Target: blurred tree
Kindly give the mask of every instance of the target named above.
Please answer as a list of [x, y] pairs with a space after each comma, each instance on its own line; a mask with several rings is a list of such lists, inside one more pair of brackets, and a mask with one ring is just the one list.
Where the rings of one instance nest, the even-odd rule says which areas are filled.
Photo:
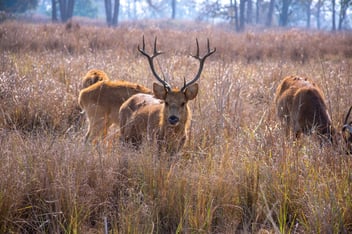
[[171, 5], [172, 11], [171, 18], [174, 19], [175, 19], [176, 15], [176, 0], [171, 0]]
[[263, 0], [256, 0], [256, 13], [255, 22], [256, 24], [260, 24], [260, 15], [262, 8], [261, 10], [262, 6]]
[[53, 22], [57, 22], [58, 21], [57, 14], [57, 4], [56, 6], [57, 1], [56, 0], [52, 0], [52, 20]]
[[335, 10], [336, 4], [336, 0], [332, 0], [332, 31], [335, 31], [336, 29], [336, 8]]
[[96, 18], [98, 14], [98, 9], [96, 5], [94, 4], [93, 0], [76, 0], [75, 6], [74, 9], [74, 15], [77, 16], [82, 16], [92, 18]]
[[314, 0], [304, 0], [303, 3], [304, 7], [305, 5], [306, 11], [306, 27], [309, 28], [311, 27], [311, 9], [313, 1]]
[[112, 1], [110, 0], [104, 0], [105, 2], [105, 4], [106, 20], [109, 27], [112, 26], [117, 26], [118, 24], [118, 19], [120, 4], [120, 0], [114, 0], [114, 7], [112, 7]]
[[316, 26], [319, 30], [321, 27], [321, 14], [322, 8], [324, 4], [324, 0], [318, 0], [315, 5], [316, 11], [316, 22], [317, 24]]
[[[58, 21], [57, 12], [58, 14], [57, 10], [59, 10], [60, 16], [62, 22], [66, 22], [70, 19], [71, 19], [73, 15], [74, 5], [75, 0], [52, 0], [52, 21]], [[57, 3], [59, 4], [59, 8], [57, 7]]]
[[283, 27], [286, 27], [288, 24], [289, 17], [290, 11], [290, 7], [292, 3], [293, 0], [282, 0], [281, 3], [280, 13], [279, 18], [279, 25]]
[[252, 16], [253, 8], [253, 4], [252, 0], [246, 0], [247, 4], [247, 11], [246, 20], [247, 24], [251, 24], [252, 22]]
[[247, 0], [240, 0], [239, 7], [240, 12], [239, 13], [239, 26], [238, 31], [243, 31], [245, 27], [245, 4]]
[[4, 11], [8, 13], [22, 13], [28, 10], [34, 9], [36, 8], [38, 4], [38, 0], [0, 0], [0, 11]]
[[230, 5], [229, 14], [231, 18], [229, 19], [233, 22], [234, 20], [235, 26], [235, 30], [238, 31], [240, 30], [239, 27], [238, 13], [237, 0], [230, 0]]
[[266, 25], [267, 27], [271, 27], [272, 23], [273, 16], [275, 3], [275, 0], [270, 0], [268, 12], [266, 21]]
[[340, 0], [340, 11], [339, 16], [338, 29], [341, 30], [343, 29], [343, 22], [345, 21], [346, 17], [346, 13], [349, 6], [352, 6], [352, 0]]

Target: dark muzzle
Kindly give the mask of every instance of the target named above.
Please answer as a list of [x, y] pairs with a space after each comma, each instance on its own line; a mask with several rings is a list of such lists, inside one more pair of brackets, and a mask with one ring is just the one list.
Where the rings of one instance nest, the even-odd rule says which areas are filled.
[[173, 115], [174, 116], [170, 116], [168, 119], [168, 122], [172, 125], [174, 125], [178, 123], [179, 122], [179, 118], [178, 117]]

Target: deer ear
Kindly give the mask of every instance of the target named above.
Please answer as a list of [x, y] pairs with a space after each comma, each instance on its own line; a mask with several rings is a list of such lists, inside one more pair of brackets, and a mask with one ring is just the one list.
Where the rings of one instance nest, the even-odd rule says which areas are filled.
[[157, 83], [153, 83], [153, 91], [156, 98], [163, 100], [166, 98], [167, 91], [164, 86]]
[[186, 90], [184, 92], [187, 99], [188, 100], [192, 100], [197, 96], [198, 90], [198, 84], [196, 83], [186, 88]]

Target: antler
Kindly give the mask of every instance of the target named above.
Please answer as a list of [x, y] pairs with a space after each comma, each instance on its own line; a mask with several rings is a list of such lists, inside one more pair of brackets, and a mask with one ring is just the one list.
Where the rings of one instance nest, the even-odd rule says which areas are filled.
[[184, 87], [180, 90], [183, 91], [189, 86], [197, 81], [200, 77], [201, 73], [203, 69], [204, 63], [207, 57], [208, 57], [216, 51], [216, 48], [215, 48], [211, 50], [210, 48], [209, 37], [207, 40], [207, 46], [208, 50], [206, 54], [202, 57], [199, 56], [199, 46], [198, 39], [196, 39], [197, 50], [196, 55], [190, 55], [194, 58], [198, 60], [199, 60], [200, 64], [199, 63], [199, 68], [198, 72], [193, 80], [189, 82], [188, 83], [184, 82]]
[[351, 133], [352, 133], [352, 127], [348, 122], [349, 116], [351, 112], [352, 108], [352, 106], [351, 106], [345, 118], [344, 125], [342, 129], [343, 133], [346, 129]]
[[154, 46], [154, 48], [153, 55], [149, 55], [145, 50], [145, 45], [144, 34], [143, 37], [143, 43], [142, 50], [138, 44], [138, 49], [143, 55], [147, 57], [150, 67], [155, 78], [164, 85], [165, 88], [169, 91], [171, 90], [171, 86], [164, 80], [159, 77], [155, 70], [153, 62], [153, 59], [159, 55], [163, 53], [163, 52], [159, 51], [158, 52], [156, 47], [157, 41], [157, 37], [155, 37]]

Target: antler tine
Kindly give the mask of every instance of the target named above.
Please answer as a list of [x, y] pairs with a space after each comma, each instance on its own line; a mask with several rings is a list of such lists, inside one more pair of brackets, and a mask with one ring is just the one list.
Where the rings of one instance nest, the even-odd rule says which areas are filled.
[[[196, 57], [199, 57], [199, 43], [197, 38], [196, 37], [196, 42], [197, 48]], [[193, 55], [193, 57], [194, 57], [194, 56]]]
[[171, 90], [171, 86], [164, 80], [160, 78], [160, 77], [156, 72], [155, 70], [153, 61], [155, 60], [153, 59], [164, 52], [158, 51], [157, 50], [157, 37], [155, 37], [153, 53], [154, 54], [150, 55], [145, 51], [145, 45], [144, 34], [143, 36], [142, 48], [141, 50], [139, 45], [138, 44], [138, 49], [143, 55], [147, 57], [151, 70], [154, 76], [158, 81], [162, 83], [165, 88], [169, 91]]
[[192, 57], [196, 59], [200, 62], [199, 67], [199, 69], [194, 79], [189, 82], [184, 84], [183, 88], [180, 90], [183, 91], [189, 86], [197, 81], [200, 77], [201, 73], [203, 69], [204, 63], [207, 57], [208, 57], [213, 54], [216, 50], [216, 48], [212, 49], [211, 51], [210, 46], [209, 38], [207, 38], [207, 50], [208, 50], [206, 54], [202, 57], [200, 57], [199, 52], [199, 45], [197, 37], [196, 40], [197, 50], [196, 55], [191, 55]]
[[352, 126], [350, 125], [351, 123], [349, 125], [348, 121], [352, 108], [352, 106], [351, 106], [345, 118], [344, 124], [342, 130], [343, 133], [346, 129], [352, 134]]
[[352, 109], [352, 106], [351, 106], [347, 114], [346, 115], [344, 123], [345, 124], [349, 123], [348, 122], [349, 117]]

